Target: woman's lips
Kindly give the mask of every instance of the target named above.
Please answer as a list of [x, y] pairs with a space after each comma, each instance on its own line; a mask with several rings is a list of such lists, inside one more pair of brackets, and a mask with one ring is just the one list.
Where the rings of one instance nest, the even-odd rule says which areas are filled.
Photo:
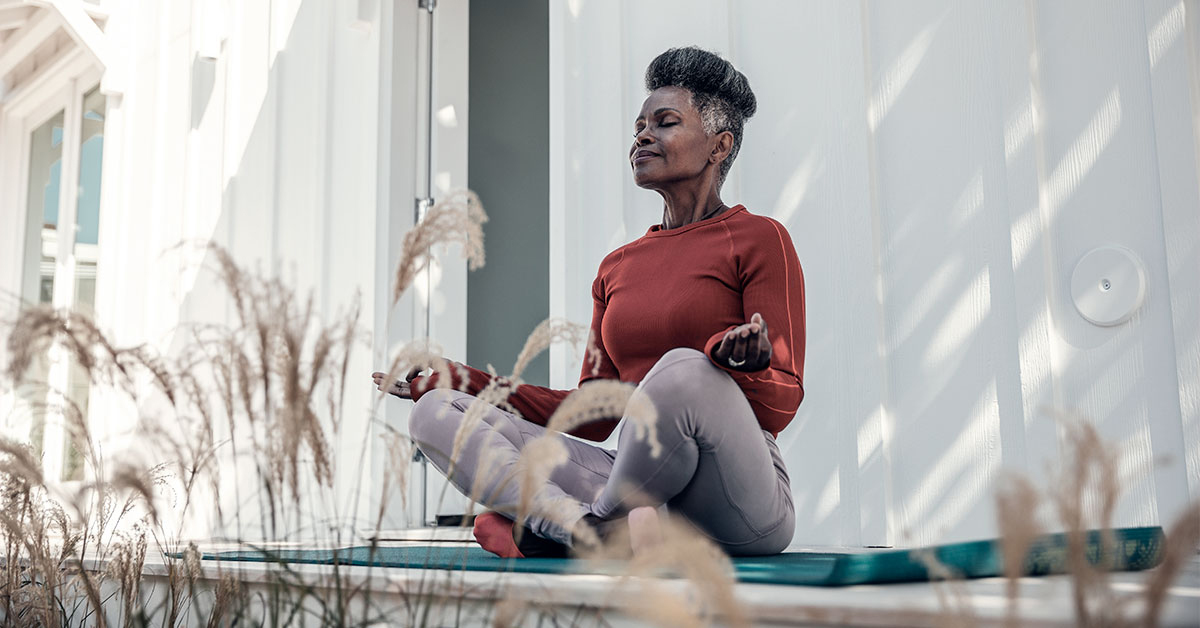
[[636, 153], [632, 160], [633, 164], [637, 165], [638, 164], [660, 156], [656, 154], [646, 151], [640, 151]]

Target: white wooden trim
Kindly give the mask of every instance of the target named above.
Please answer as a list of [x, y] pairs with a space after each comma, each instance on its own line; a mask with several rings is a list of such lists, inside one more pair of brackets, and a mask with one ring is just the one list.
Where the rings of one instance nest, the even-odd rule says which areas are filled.
[[110, 55], [106, 39], [103, 33], [92, 19], [85, 11], [80, 0], [48, 0], [50, 6], [57, 14], [64, 29], [71, 37], [92, 59], [99, 67], [108, 67]]
[[70, 78], [81, 76], [85, 72], [92, 67], [90, 59], [76, 47], [59, 56], [19, 87], [8, 93], [0, 103], [6, 112], [17, 117], [25, 117], [33, 114], [36, 109]]
[[52, 11], [41, 11], [21, 29], [9, 36], [0, 52], [0, 77], [5, 76], [24, 60], [43, 42], [59, 28], [60, 23], [56, 18]]
[[[549, 117], [549, 187], [548, 198], [549, 272], [548, 309], [549, 317], [567, 317], [566, 267], [557, 260], [566, 259], [567, 230], [565, 216], [567, 199], [565, 162], [566, 158], [564, 109], [566, 105], [565, 86], [560, 77], [565, 76], [565, 54], [564, 3], [550, 0], [548, 7], [548, 23]], [[567, 370], [567, 365], [571, 358], [571, 350], [562, 343], [553, 343], [549, 350], [549, 384], [551, 388], [572, 389], [576, 382], [572, 381]]]
[[[74, 258], [75, 223], [77, 206], [81, 126], [81, 104], [77, 95], [77, 80], [71, 79], [64, 90], [64, 112], [58, 216], [57, 247], [54, 276], [53, 304], [56, 309], [68, 309], [73, 306], [75, 281]], [[57, 342], [49, 351], [50, 366], [47, 376], [47, 406], [43, 436], [42, 453], [43, 473], [51, 482], [60, 478], [64, 456], [63, 451], [66, 440], [63, 407], [69, 397], [70, 360], [66, 348]]]

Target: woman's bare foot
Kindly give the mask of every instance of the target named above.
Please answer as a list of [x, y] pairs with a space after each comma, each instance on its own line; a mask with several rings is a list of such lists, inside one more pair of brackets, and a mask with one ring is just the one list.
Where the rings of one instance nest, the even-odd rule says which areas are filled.
[[634, 557], [657, 548], [663, 541], [661, 525], [656, 507], [644, 506], [633, 509], [628, 516], [628, 523], [631, 549]]
[[514, 522], [500, 513], [489, 511], [480, 514], [475, 518], [473, 532], [476, 539], [482, 548], [502, 558], [524, 558], [513, 538], [513, 530]]

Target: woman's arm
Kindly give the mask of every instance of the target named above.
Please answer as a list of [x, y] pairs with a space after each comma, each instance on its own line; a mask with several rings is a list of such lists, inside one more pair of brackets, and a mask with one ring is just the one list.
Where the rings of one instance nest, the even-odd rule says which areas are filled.
[[[545, 426], [559, 405], [574, 390], [563, 390], [527, 384], [522, 384], [509, 394], [507, 401], [524, 419], [539, 425]], [[454, 363], [450, 369], [452, 376], [451, 387], [473, 395], [479, 395], [494, 378], [488, 373], [461, 363]], [[574, 436], [590, 440], [599, 441], [606, 439], [615, 426], [618, 419], [610, 420], [602, 420], [580, 426], [568, 433]], [[439, 375], [435, 373], [430, 375], [415, 377], [411, 382], [411, 398], [416, 402], [426, 393], [438, 387]]]
[[705, 352], [716, 365], [729, 373], [744, 391], [763, 428], [776, 434], [792, 420], [804, 394], [802, 381], [805, 351], [805, 309], [803, 273], [791, 239], [781, 224], [769, 219], [732, 233], [739, 282], [742, 287], [743, 311], [752, 314], [749, 322], [724, 329], [713, 334], [706, 343]]

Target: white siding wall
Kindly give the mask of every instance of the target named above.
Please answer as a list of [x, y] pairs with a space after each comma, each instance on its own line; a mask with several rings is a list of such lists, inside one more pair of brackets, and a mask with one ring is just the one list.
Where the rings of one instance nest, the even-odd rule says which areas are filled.
[[[1086, 417], [1119, 446], [1127, 493], [1116, 514], [1117, 525], [1165, 524], [1200, 494], [1200, 205], [1198, 197], [1197, 2], [1172, 0], [960, 3], [733, 0], [621, 2], [551, 0], [552, 122], [551, 314], [586, 323], [590, 317], [589, 284], [604, 253], [640, 235], [661, 216], [661, 199], [632, 185], [625, 160], [648, 61], [670, 46], [695, 44], [724, 54], [748, 76], [760, 102], [722, 197], [787, 224], [806, 270], [808, 313], [807, 396], [793, 424], [780, 436], [797, 498], [797, 543], [896, 544], [977, 538], [994, 534], [992, 491], [1003, 470], [1023, 471], [1044, 484], [1063, 442], [1047, 410], [1061, 407]], [[1078, 315], [1070, 295], [1070, 274], [1083, 254], [1106, 243], [1124, 246], [1139, 256], [1148, 277], [1145, 303], [1128, 323], [1099, 328]], [[571, 386], [578, 372], [577, 357], [562, 349], [552, 354], [553, 385]]]
[[[374, 521], [378, 496], [359, 498], [361, 492], [376, 491], [388, 452], [370, 444], [381, 420], [403, 431], [409, 404], [385, 403], [380, 410], [367, 374], [386, 365], [387, 350], [423, 332], [424, 307], [434, 305], [433, 334], [452, 358], [465, 359], [465, 307], [465, 267], [452, 256], [434, 273], [433, 292], [407, 296], [396, 308], [390, 308], [390, 285], [403, 234], [412, 224], [419, 161], [426, 157], [416, 120], [427, 113], [418, 98], [418, 64], [425, 61], [417, 2], [309, 0], [109, 0], [106, 33], [113, 55], [104, 84], [118, 85], [123, 97], [110, 99], [106, 130], [97, 313], [100, 323], [121, 346], [148, 343], [165, 352], [177, 351], [187, 341], [190, 324], [236, 323], [230, 302], [215, 278], [213, 259], [202, 249], [207, 242], [224, 246], [245, 267], [281, 277], [301, 295], [312, 293], [315, 314], [328, 321], [360, 300], [362, 328], [376, 334], [351, 363], [342, 442], [337, 442], [336, 512], [312, 512], [312, 517], [353, 517], [358, 528]], [[437, 192], [466, 186], [466, 1], [439, 2], [435, 109], [454, 107], [456, 116], [434, 131]], [[127, 408], [114, 399], [93, 398], [92, 425], [110, 457], [141, 454], [135, 421], [153, 414], [154, 408]], [[253, 522], [256, 484], [226, 475], [226, 482], [243, 482], [240, 505], [231, 500], [238, 491], [221, 491], [225, 513], [240, 512], [244, 522]], [[407, 520], [396, 495], [383, 525], [401, 527]], [[191, 534], [236, 534], [199, 520]], [[258, 525], [251, 523], [239, 532], [252, 535]]]

